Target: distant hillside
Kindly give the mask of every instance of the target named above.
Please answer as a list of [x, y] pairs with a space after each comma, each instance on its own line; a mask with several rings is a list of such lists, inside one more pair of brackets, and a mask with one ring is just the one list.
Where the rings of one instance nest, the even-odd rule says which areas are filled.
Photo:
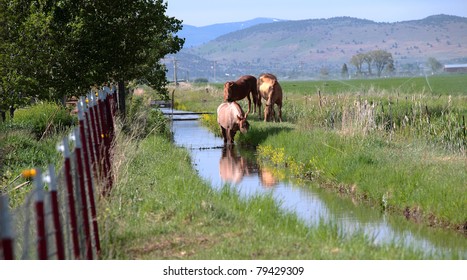
[[[393, 56], [397, 72], [417, 72], [419, 67], [426, 62], [429, 57], [433, 57], [442, 62], [467, 62], [467, 18], [443, 15], [437, 15], [418, 20], [390, 23], [379, 23], [368, 20], [346, 17], [265, 23], [258, 24], [223, 35], [205, 44], [183, 50], [178, 54], [179, 64], [184, 66], [193, 78], [209, 73], [209, 79], [225, 80], [244, 74], [257, 74], [267, 71], [273, 72], [282, 77], [294, 78], [319, 76], [325, 67], [326, 72], [337, 74], [345, 62], [352, 73], [353, 69], [349, 62], [353, 55], [379, 49], [389, 51]], [[204, 61], [202, 65], [193, 63], [186, 56]]]
[[270, 23], [279, 21], [281, 20], [269, 18], [257, 18], [251, 20], [240, 22], [227, 23], [223, 23], [211, 25], [200, 27], [189, 25], [183, 25], [183, 29], [177, 34], [181, 37], [186, 39], [184, 47], [189, 48], [200, 45], [207, 42], [212, 40], [222, 35], [263, 23]]

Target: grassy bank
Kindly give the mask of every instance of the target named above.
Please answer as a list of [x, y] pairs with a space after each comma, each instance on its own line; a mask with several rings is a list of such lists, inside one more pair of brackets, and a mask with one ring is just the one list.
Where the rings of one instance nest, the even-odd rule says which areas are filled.
[[166, 137], [152, 135], [138, 142], [130, 141], [121, 138], [116, 157], [121, 159], [118, 168], [119, 179], [110, 199], [101, 212], [103, 239], [103, 257], [110, 259], [419, 259], [428, 257], [407, 248], [401, 248], [394, 245], [374, 246], [371, 238], [360, 233], [350, 236], [343, 236], [338, 233], [336, 226], [324, 223], [314, 228], [307, 227], [294, 216], [281, 211], [271, 197], [256, 197], [246, 200], [240, 199], [238, 194], [226, 187], [219, 191], [215, 191], [195, 173], [191, 165], [188, 151], [175, 147]]
[[361, 201], [379, 205], [379, 209], [398, 213], [416, 221], [426, 223], [433, 226], [450, 227], [462, 230], [467, 219], [467, 209], [465, 191], [467, 179], [465, 158], [458, 156], [453, 156], [440, 151], [435, 151], [422, 142], [409, 144], [394, 142], [388, 143], [377, 138], [367, 137], [355, 137], [349, 138], [324, 130], [315, 130], [311, 132], [303, 132], [295, 130], [281, 132], [267, 138], [259, 147], [259, 153], [262, 158], [270, 161], [277, 166], [287, 166], [296, 177], [317, 181], [327, 188], [331, 188], [340, 193], [344, 193], [357, 198]]
[[0, 192], [9, 194], [11, 205], [17, 205], [23, 202], [24, 197], [32, 188], [30, 182], [20, 176], [23, 170], [37, 167], [45, 170], [49, 164], [54, 164], [57, 166], [61, 156], [56, 147], [61, 137], [66, 134], [77, 121], [76, 117], [70, 114], [69, 110], [57, 104], [44, 102], [28, 107], [17, 109], [12, 120], [9, 116], [5, 122], [0, 122], [0, 183], [1, 187]]

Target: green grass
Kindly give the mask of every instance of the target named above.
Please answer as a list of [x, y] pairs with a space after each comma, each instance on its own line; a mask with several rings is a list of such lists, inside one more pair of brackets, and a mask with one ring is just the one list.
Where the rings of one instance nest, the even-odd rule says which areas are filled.
[[123, 145], [118, 145], [117, 155], [127, 155], [119, 170], [119, 179], [110, 199], [100, 212], [101, 229], [104, 242], [103, 247], [103, 259], [420, 259], [428, 257], [407, 248], [402, 248], [395, 245], [374, 246], [371, 238], [359, 233], [349, 236], [340, 235], [335, 225], [323, 223], [317, 227], [309, 228], [299, 221], [296, 216], [281, 211], [270, 196], [241, 199], [236, 192], [227, 187], [219, 191], [214, 190], [196, 174], [192, 167], [188, 151], [175, 147], [164, 137], [153, 135], [137, 143], [127, 142]]
[[[419, 259], [434, 258], [396, 244], [374, 246], [371, 238], [359, 233], [349, 236], [340, 235], [335, 225], [326, 223], [310, 228], [301, 223], [295, 215], [282, 212], [271, 196], [241, 199], [237, 193], [226, 187], [216, 192], [197, 175], [191, 164], [188, 151], [175, 147], [166, 136], [166, 131], [158, 114], [141, 117], [135, 112], [135, 124], [119, 135], [114, 161], [117, 177], [116, 186], [110, 197], [99, 201], [99, 221], [104, 259]], [[283, 150], [271, 149], [269, 160], [278, 166], [285, 166], [301, 179], [321, 180], [338, 191], [359, 197], [379, 206], [384, 195], [388, 198], [387, 208], [395, 212], [402, 211], [407, 206], [412, 214], [418, 209], [429, 222], [453, 223], [465, 221], [465, 186], [458, 186], [459, 179], [465, 181], [465, 155], [438, 148], [436, 143], [426, 142], [414, 135], [407, 138], [407, 134], [390, 134], [390, 138], [380, 132], [368, 134], [329, 128], [329, 110], [311, 114], [303, 109], [308, 105], [319, 111], [317, 99], [306, 99], [306, 94], [290, 93], [286, 102], [286, 124], [272, 124], [251, 120], [252, 130], [246, 135], [238, 134], [237, 142], [261, 146], [263, 150], [283, 144]], [[50, 159], [56, 143], [50, 135], [30, 131], [31, 126], [8, 123], [0, 125], [0, 143], [3, 186], [7, 172], [10, 180], [16, 172], [5, 171], [5, 151], [9, 151], [9, 156], [17, 156], [18, 169]], [[178, 106], [197, 111], [214, 111], [222, 100], [222, 92], [217, 84], [206, 92], [205, 87], [176, 92]], [[452, 102], [455, 108], [465, 108], [455, 102], [465, 97], [455, 96]], [[214, 129], [216, 123], [209, 116], [208, 121]], [[32, 140], [45, 136], [38, 144]], [[337, 107], [328, 100], [329, 108]], [[14, 153], [19, 149], [24, 149], [24, 153]], [[380, 184], [381, 177], [389, 180]], [[454, 208], [459, 215], [453, 218]], [[143, 121], [139, 130], [137, 121]]]
[[0, 176], [1, 192], [8, 192], [10, 198], [9, 200], [11, 205], [17, 205], [23, 202], [24, 197], [31, 188], [30, 184], [18, 189], [16, 187], [28, 182], [28, 180], [20, 176], [22, 171], [33, 168], [40, 168], [44, 171], [50, 163], [57, 166], [61, 156], [56, 147], [61, 138], [70, 130], [70, 127], [76, 124], [76, 116], [72, 116], [68, 110], [57, 104], [44, 102], [28, 107], [16, 110], [13, 120], [8, 117], [6, 121], [0, 124]]
[[[403, 142], [393, 142], [389, 143], [373, 137], [355, 137], [349, 138], [329, 131], [316, 129], [311, 132], [291, 131], [286, 131], [270, 136], [259, 145], [260, 155], [278, 165], [286, 166], [295, 171], [295, 176], [318, 181], [325, 187], [333, 188], [338, 192], [344, 192], [375, 205], [379, 205], [381, 210], [388, 210], [402, 214], [408, 209], [412, 213], [411, 218], [424, 221], [434, 226], [449, 226], [453, 228], [461, 228], [467, 220], [467, 210], [465, 190], [467, 179], [467, 167], [465, 158], [448, 154], [441, 151], [437, 151], [421, 142], [407, 145]], [[281, 151], [285, 156], [280, 156]]]
[[[434, 92], [426, 91], [426, 77], [339, 81], [282, 81], [285, 96], [283, 114], [286, 122], [281, 125], [256, 121], [257, 116], [250, 116], [250, 131], [245, 135], [238, 135], [236, 141], [243, 145], [259, 146], [261, 151], [270, 151], [264, 157], [295, 172], [294, 176], [304, 179], [319, 180], [323, 186], [354, 197], [378, 207], [433, 226], [456, 228], [461, 229], [467, 223], [466, 194], [467, 169], [466, 160], [467, 140], [465, 136], [465, 120], [467, 113], [467, 80], [464, 75], [429, 76], [429, 82]], [[180, 91], [177, 102], [190, 110], [199, 106], [201, 100], [189, 91]], [[221, 101], [218, 94], [203, 102], [204, 110], [214, 110]], [[214, 114], [202, 120], [214, 131], [218, 130]], [[246, 102], [242, 101], [242, 106], [246, 109]], [[316, 93], [321, 90], [321, 97]]]
[[383, 92], [395, 94], [430, 94], [434, 96], [445, 95], [465, 95], [467, 91], [467, 79], [466, 75], [443, 75], [423, 77], [406, 77], [392, 78], [370, 79], [337, 80], [321, 81], [281, 81], [281, 85], [285, 93], [293, 92], [303, 95], [315, 95], [319, 90], [323, 94], [336, 94], [344, 92], [353, 92], [362, 94]]
[[77, 123], [77, 117], [70, 114], [69, 110], [58, 104], [45, 102], [43, 103], [39, 103], [29, 107], [18, 109], [15, 113], [15, 115], [10, 124], [13, 128], [22, 128], [30, 130], [38, 140], [46, 136], [61, 133]]

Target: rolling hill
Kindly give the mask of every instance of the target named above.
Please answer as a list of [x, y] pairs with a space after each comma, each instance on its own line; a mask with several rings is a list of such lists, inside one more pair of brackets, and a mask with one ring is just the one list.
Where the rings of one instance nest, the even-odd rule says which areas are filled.
[[[226, 33], [206, 43], [189, 48], [184, 48], [176, 57], [178, 70], [190, 78], [202, 77], [220, 81], [230, 80], [244, 74], [257, 75], [262, 72], [272, 72], [283, 78], [314, 78], [325, 72], [337, 76], [344, 63], [348, 64], [350, 72], [354, 70], [349, 61], [353, 55], [379, 49], [389, 51], [394, 58], [396, 73], [420, 73], [420, 69], [430, 56], [444, 63], [452, 63], [467, 62], [467, 18], [445, 15], [436, 15], [419, 20], [390, 23], [380, 23], [368, 20], [346, 17], [292, 21], [281, 21], [257, 24], [231, 32]], [[196, 32], [189, 36], [198, 36]]]
[[183, 28], [177, 35], [186, 39], [184, 47], [187, 48], [195, 47], [212, 40], [218, 37], [228, 33], [237, 31], [243, 29], [248, 28], [255, 25], [265, 23], [271, 23], [281, 21], [281, 20], [269, 18], [256, 18], [251, 20], [239, 22], [226, 23], [222, 23], [200, 27], [189, 25], [183, 25]]

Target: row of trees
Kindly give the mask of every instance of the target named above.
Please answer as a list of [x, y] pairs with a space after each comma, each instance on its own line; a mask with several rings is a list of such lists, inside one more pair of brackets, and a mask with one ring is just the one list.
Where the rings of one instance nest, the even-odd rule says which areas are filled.
[[[47, 99], [61, 99], [68, 95], [82, 95], [93, 85], [111, 81], [118, 82], [119, 92], [124, 92], [126, 80], [141, 79], [157, 89], [163, 90], [166, 83], [165, 67], [160, 61], [166, 54], [179, 52], [185, 40], [175, 35], [182, 27], [182, 22], [175, 18], [166, 16], [167, 3], [162, 0], [147, 1], [143, 0], [92, 0], [85, 1], [63, 0], [0, 0], [0, 112], [21, 105], [32, 98]], [[120, 109], [124, 111], [124, 93], [119, 98]]]
[[377, 76], [380, 77], [385, 68], [388, 72], [394, 72], [394, 61], [391, 53], [384, 50], [376, 50], [365, 53], [360, 53], [355, 55], [351, 57], [350, 63], [356, 67], [357, 71], [357, 75], [363, 74], [363, 65], [367, 65], [368, 75], [373, 75], [373, 70], [372, 66], [375, 66]]

